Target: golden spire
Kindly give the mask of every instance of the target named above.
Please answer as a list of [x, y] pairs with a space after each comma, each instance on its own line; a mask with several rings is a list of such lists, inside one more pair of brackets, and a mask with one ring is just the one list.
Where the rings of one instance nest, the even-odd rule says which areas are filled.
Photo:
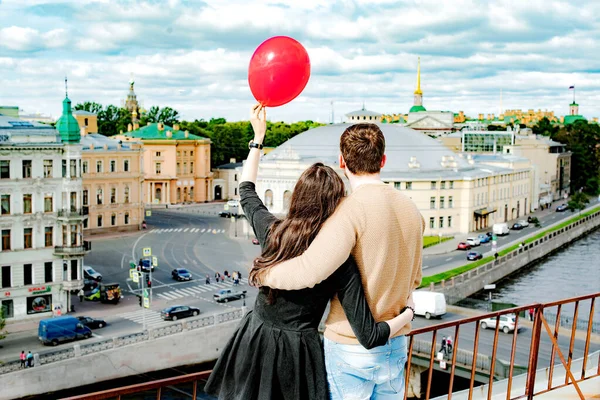
[[420, 86], [420, 56], [418, 59], [417, 82], [417, 87], [414, 93], [415, 94], [422, 95], [422, 92]]

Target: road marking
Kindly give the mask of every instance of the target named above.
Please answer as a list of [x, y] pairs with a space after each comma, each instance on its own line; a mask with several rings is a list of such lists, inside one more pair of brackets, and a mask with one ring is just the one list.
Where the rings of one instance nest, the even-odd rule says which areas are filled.
[[201, 231], [201, 233], [203, 233], [207, 230], [203, 228]]
[[185, 228], [183, 232], [187, 232], [190, 228]]
[[186, 292], [182, 290], [184, 289], [178, 289], [172, 292], [170, 292], [174, 295], [178, 295], [182, 297], [188, 297], [189, 295], [190, 294]]
[[183, 260], [184, 264], [188, 264], [188, 263], [187, 259], [185, 259]]
[[452, 260], [452, 257], [450, 257], [445, 260], [445, 261], [449, 261]]
[[92, 333], [92, 336], [98, 338], [102, 338], [104, 337], [95, 333]]
[[187, 288], [183, 289], [184, 288], [178, 290], [182, 291], [188, 295], [190, 295], [194, 296], [195, 294], [196, 293], [192, 291]]
[[157, 229], [153, 229], [149, 232], [154, 233], [155, 233], [159, 230]]
[[187, 288], [187, 289], [192, 291], [196, 293], [203, 293], [209, 290], [211, 290], [204, 287], [196, 286], [195, 287], [191, 287]]
[[430, 267], [428, 266], [422, 266], [422, 269], [426, 269]]
[[[142, 311], [135, 311], [126, 313], [118, 314], [117, 317], [119, 317], [130, 320], [137, 323], [141, 324], [145, 321], [147, 326], [154, 326], [162, 324], [164, 322], [158, 312], [151, 310], [145, 310], [144, 312], [142, 308]], [[145, 315], [141, 314], [145, 312]]]
[[172, 297], [167, 291], [167, 293], [163, 293], [157, 294], [158, 297], [164, 299], [168, 300], [172, 300], [176, 299], [176, 297]]

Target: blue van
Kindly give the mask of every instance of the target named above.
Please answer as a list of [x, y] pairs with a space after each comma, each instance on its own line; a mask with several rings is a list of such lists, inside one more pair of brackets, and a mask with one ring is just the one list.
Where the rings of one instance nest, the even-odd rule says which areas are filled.
[[86, 339], [92, 336], [92, 331], [81, 323], [77, 318], [70, 316], [61, 316], [40, 321], [38, 331], [39, 340], [45, 345], [51, 345], [55, 346], [59, 344], [59, 342], [81, 339]]

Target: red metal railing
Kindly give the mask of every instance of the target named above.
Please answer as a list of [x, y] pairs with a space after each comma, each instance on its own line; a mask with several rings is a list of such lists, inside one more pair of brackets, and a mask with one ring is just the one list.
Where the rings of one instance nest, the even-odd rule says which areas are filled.
[[[514, 330], [512, 334], [510, 362], [506, 392], [506, 400], [513, 400], [525, 398], [531, 399], [536, 395], [571, 385], [575, 388], [580, 398], [585, 399], [578, 384], [589, 379], [600, 376], [600, 358], [594, 375], [586, 376], [587, 363], [593, 324], [595, 300], [600, 296], [600, 292], [544, 304], [536, 304], [508, 309], [474, 317], [439, 324], [413, 330], [410, 334], [405, 386], [408, 390], [410, 373], [416, 339], [420, 335], [431, 335], [431, 349], [429, 353], [429, 363], [425, 393], [426, 400], [430, 398], [434, 366], [436, 362], [438, 332], [443, 329], [454, 328], [454, 341], [450, 365], [450, 375], [447, 400], [452, 399], [459, 347], [460, 333], [467, 329], [466, 325], [475, 323], [468, 399], [472, 399], [475, 385], [475, 378], [480, 349], [481, 321], [488, 318], [496, 318], [496, 324], [489, 367], [489, 380], [487, 386], [487, 398], [491, 400], [494, 384], [494, 379], [500, 328], [500, 316], [515, 317]], [[124, 395], [155, 390], [157, 400], [161, 399], [163, 389], [183, 383], [192, 383], [191, 393], [186, 394], [194, 400], [198, 397], [198, 380], [206, 380], [210, 374], [210, 370], [202, 372], [175, 377], [68, 398], [67, 400], [83, 400], [120, 399]], [[528, 360], [526, 381], [523, 394], [512, 396], [511, 394], [519, 326], [519, 314], [530, 310], [534, 309], [534, 315]], [[585, 342], [581, 372], [577, 379], [571, 370], [575, 340], [577, 332], [577, 318], [581, 304], [589, 302], [589, 316], [585, 333]], [[551, 342], [549, 371], [547, 387], [537, 392], [534, 391], [541, 341], [544, 331]], [[560, 332], [561, 312], [568, 305], [573, 305], [573, 314], [567, 359], [560, 349], [558, 342]], [[565, 369], [565, 381], [561, 384], [553, 385], [554, 364], [556, 353]], [[550, 327], [543, 312], [557, 306], [556, 321], [553, 331]], [[409, 391], [405, 390], [405, 400]], [[579, 331], [580, 336], [584, 333]]]

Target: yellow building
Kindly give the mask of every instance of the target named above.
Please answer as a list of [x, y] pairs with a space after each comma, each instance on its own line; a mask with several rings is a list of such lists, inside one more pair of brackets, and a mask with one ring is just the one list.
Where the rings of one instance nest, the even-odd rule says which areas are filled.
[[84, 223], [84, 234], [93, 234], [109, 232], [137, 230], [141, 228], [143, 217], [144, 206], [141, 196], [143, 178], [141, 158], [142, 154], [142, 146], [138, 143], [131, 143], [123, 144], [116, 140], [108, 138], [97, 133], [97, 118], [96, 114], [84, 111], [75, 111], [74, 114], [80, 127], [82, 149], [82, 170], [83, 184], [82, 205], [88, 209], [89, 217]]
[[210, 170], [210, 139], [191, 134], [180, 130], [177, 124], [172, 127], [159, 123], [150, 123], [146, 126], [137, 129], [137, 124], [128, 132], [115, 136], [124, 143], [135, 142], [143, 144], [143, 162], [144, 180], [142, 196], [146, 204], [170, 204], [194, 202], [204, 202], [213, 200], [212, 187], [212, 174]]

